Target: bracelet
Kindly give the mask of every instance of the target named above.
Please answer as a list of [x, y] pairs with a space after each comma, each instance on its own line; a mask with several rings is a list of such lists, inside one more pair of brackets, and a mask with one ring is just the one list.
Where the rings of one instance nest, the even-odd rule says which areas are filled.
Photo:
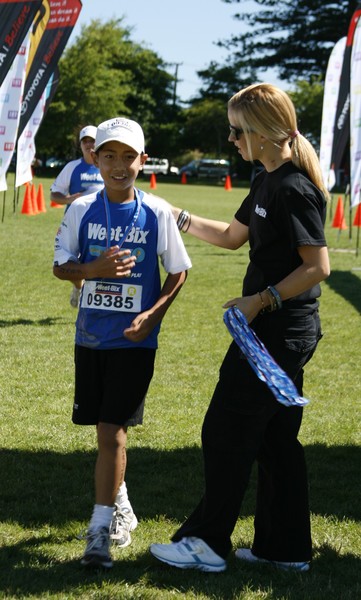
[[278, 309], [278, 310], [282, 308], [282, 300], [280, 295], [278, 291], [272, 286], [268, 286], [267, 289], [273, 297], [276, 305], [276, 309]]
[[272, 312], [276, 310], [277, 310], [277, 306], [276, 301], [274, 297], [268, 288], [265, 291], [270, 301], [270, 304], [265, 308], [265, 312]]
[[191, 224], [191, 216], [188, 212], [189, 216], [187, 227], [186, 229], [182, 229], [183, 234], [184, 233], [188, 232], [189, 229]]
[[260, 312], [262, 315], [265, 311], [265, 307], [263, 299], [261, 292], [258, 292], [258, 294], [261, 300], [262, 306], [262, 308]]
[[177, 226], [180, 232], [181, 230], [182, 232], [183, 227], [185, 224], [190, 218], [190, 213], [186, 210], [182, 210], [179, 215], [177, 221]]

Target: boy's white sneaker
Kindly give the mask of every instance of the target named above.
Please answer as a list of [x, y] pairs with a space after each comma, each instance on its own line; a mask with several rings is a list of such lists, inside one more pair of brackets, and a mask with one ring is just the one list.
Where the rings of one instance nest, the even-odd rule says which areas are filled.
[[269, 560], [260, 558], [254, 555], [250, 549], [245, 548], [241, 548], [235, 551], [235, 555], [238, 559], [243, 560], [248, 562], [259, 563], [267, 563], [286, 570], [307, 571], [310, 569], [310, 562], [295, 562], [273, 561]]
[[133, 511], [131, 506], [121, 506], [116, 503], [110, 528], [110, 538], [119, 548], [124, 548], [131, 544], [131, 537], [130, 533], [137, 527], [138, 521], [136, 516]]
[[221, 572], [225, 570], [227, 565], [225, 560], [214, 552], [202, 539], [195, 537], [184, 537], [181, 541], [168, 544], [152, 544], [150, 547], [151, 554], [159, 560], [172, 566], [184, 569], [195, 569], [207, 572]]

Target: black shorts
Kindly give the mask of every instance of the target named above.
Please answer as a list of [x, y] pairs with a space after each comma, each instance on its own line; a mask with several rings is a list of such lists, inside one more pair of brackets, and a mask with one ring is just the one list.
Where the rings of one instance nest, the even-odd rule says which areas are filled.
[[86, 425], [95, 425], [101, 422], [125, 426], [134, 426], [142, 423], [145, 397], [153, 375], [156, 350], [145, 348], [128, 348], [109, 350], [97, 350], [75, 345], [75, 391], [72, 420], [75, 424]]

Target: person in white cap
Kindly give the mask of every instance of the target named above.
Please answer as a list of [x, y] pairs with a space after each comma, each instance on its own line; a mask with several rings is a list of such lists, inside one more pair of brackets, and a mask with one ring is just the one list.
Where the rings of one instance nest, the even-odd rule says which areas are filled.
[[[79, 140], [82, 157], [67, 163], [59, 174], [50, 188], [52, 201], [66, 206], [65, 211], [73, 201], [82, 195], [97, 191], [103, 188], [103, 181], [98, 168], [94, 164], [91, 152], [94, 146], [96, 131], [96, 127], [92, 125], [87, 125], [81, 129], [79, 136]], [[78, 308], [80, 293], [83, 281], [79, 280], [73, 283], [72, 291], [70, 297], [70, 303], [73, 308]]]
[[[109, 550], [111, 536], [119, 546], [117, 530], [119, 525], [123, 535], [128, 523], [128, 534], [132, 526], [132, 515], [122, 508], [122, 489], [126, 467], [127, 426], [142, 423], [144, 399], [153, 375], [154, 363], [161, 321], [184, 283], [191, 264], [169, 205], [163, 200], [135, 188], [135, 181], [147, 157], [144, 150], [144, 134], [139, 124], [126, 118], [118, 117], [100, 124], [97, 129], [93, 158], [104, 180], [104, 190], [79, 198], [71, 205], [56, 236], [54, 260], [54, 275], [63, 280], [84, 279], [76, 327], [75, 346], [75, 395], [72, 419], [78, 425], [95, 425], [97, 430], [98, 454], [95, 470], [95, 504], [88, 529], [86, 550], [81, 560], [82, 565], [109, 568], [113, 565]], [[161, 286], [159, 261], [168, 274]]]

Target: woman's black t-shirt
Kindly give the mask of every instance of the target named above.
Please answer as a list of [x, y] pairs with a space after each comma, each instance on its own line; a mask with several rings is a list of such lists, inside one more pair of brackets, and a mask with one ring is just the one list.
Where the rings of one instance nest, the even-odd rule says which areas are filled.
[[[275, 285], [298, 267], [302, 262], [296, 248], [302, 246], [326, 246], [324, 227], [326, 212], [326, 202], [323, 194], [310, 180], [305, 173], [294, 166], [292, 162], [287, 162], [273, 172], [262, 171], [255, 179], [248, 195], [235, 215], [237, 220], [249, 227], [250, 261], [243, 283], [243, 295], [250, 295], [263, 290], [269, 285]], [[285, 302], [284, 306], [305, 308], [307, 304], [314, 304], [321, 293], [320, 286], [316, 285], [304, 293]]]

